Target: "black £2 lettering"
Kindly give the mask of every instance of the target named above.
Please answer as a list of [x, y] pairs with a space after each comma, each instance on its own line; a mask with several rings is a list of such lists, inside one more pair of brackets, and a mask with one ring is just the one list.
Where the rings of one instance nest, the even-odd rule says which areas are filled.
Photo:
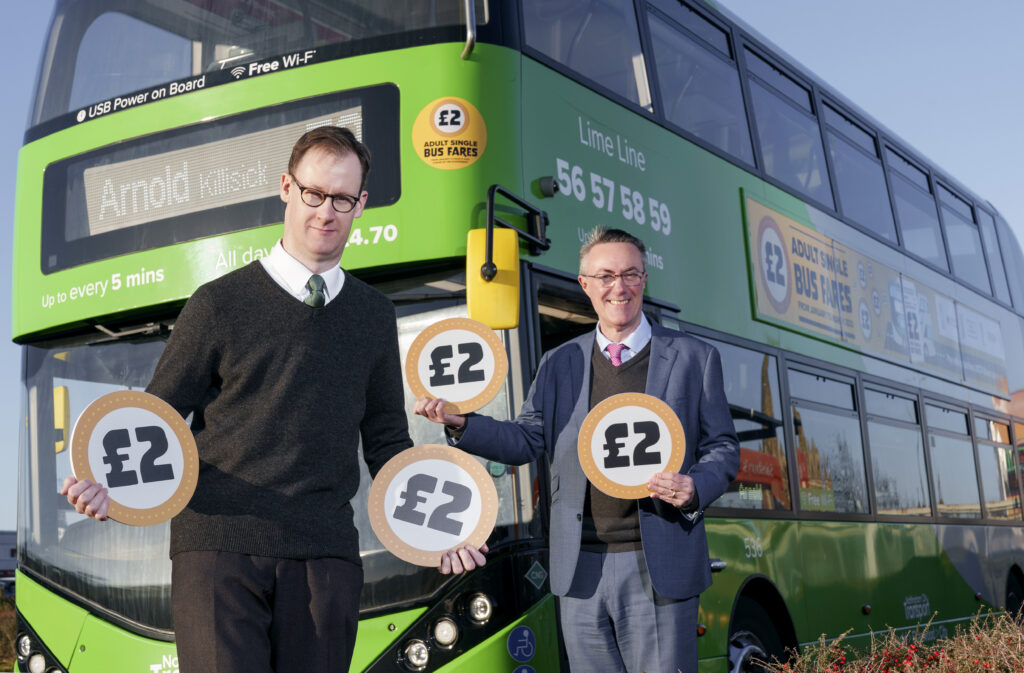
[[650, 447], [659, 442], [661, 434], [659, 424], [653, 421], [638, 421], [633, 423], [632, 428], [633, 432], [643, 436], [633, 449], [631, 462], [630, 456], [619, 452], [626, 448], [623, 441], [629, 434], [629, 426], [625, 423], [616, 423], [608, 426], [605, 432], [605, 443], [603, 448], [608, 452], [603, 461], [605, 469], [646, 465], [659, 465], [662, 459], [660, 451], [649, 451]]
[[444, 345], [434, 348], [430, 355], [431, 364], [428, 366], [431, 373], [429, 380], [429, 384], [431, 387], [453, 385], [455, 382], [455, 377], [447, 373], [449, 359], [453, 357], [453, 349], [451, 345]]
[[148, 442], [150, 446], [143, 455], [140, 466], [140, 472], [143, 483], [171, 480], [175, 479], [173, 466], [169, 464], [155, 464], [156, 459], [165, 454], [168, 448], [168, 441], [164, 430], [158, 426], [144, 426], [136, 429], [135, 434], [138, 442]]
[[481, 362], [484, 356], [483, 346], [479, 343], [475, 342], [461, 343], [458, 347], [458, 353], [469, 356], [459, 367], [458, 376], [459, 383], [482, 382], [486, 377], [484, 369], [473, 369], [472, 366]]
[[406, 484], [406, 488], [399, 496], [402, 500], [392, 514], [393, 518], [415, 525], [423, 525], [426, 515], [422, 512], [418, 511], [417, 506], [421, 503], [426, 503], [426, 498], [421, 493], [433, 493], [437, 483], [437, 479], [429, 475], [418, 473], [409, 478]]
[[449, 502], [438, 506], [430, 516], [427, 526], [435, 530], [457, 536], [461, 534], [463, 523], [448, 516], [459, 513], [468, 509], [472, 501], [472, 491], [467, 487], [456, 482], [446, 481], [442, 487], [442, 492], [452, 498]]
[[605, 438], [606, 442], [603, 448], [608, 452], [604, 459], [604, 465], [605, 469], [609, 469], [623, 467], [629, 467], [630, 461], [628, 456], [620, 454], [620, 450], [624, 448], [622, 441], [628, 434], [628, 426], [624, 423], [616, 423], [609, 426], [605, 432]]
[[643, 435], [643, 439], [635, 446], [633, 457], [633, 465], [659, 465], [661, 462], [661, 452], [646, 450], [660, 439], [660, 432], [659, 425], [653, 421], [639, 421], [634, 423], [633, 428], [635, 432]]
[[134, 485], [138, 483], [138, 476], [134, 470], [124, 470], [124, 463], [128, 460], [128, 456], [119, 452], [120, 449], [126, 449], [132, 445], [128, 429], [116, 429], [110, 431], [104, 436], [102, 443], [105, 453], [102, 462], [110, 467], [107, 476], [107, 488], [115, 488]]

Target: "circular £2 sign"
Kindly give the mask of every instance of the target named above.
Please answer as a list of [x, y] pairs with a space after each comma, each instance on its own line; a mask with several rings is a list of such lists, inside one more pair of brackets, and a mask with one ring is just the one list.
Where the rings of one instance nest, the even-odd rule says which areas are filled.
[[430, 567], [439, 566], [444, 552], [468, 544], [478, 547], [484, 543], [493, 529], [497, 515], [497, 494], [491, 477], [481, 464], [469, 454], [448, 446], [428, 444], [411, 447], [393, 458], [379, 471], [370, 488], [368, 506], [371, 525], [380, 542], [394, 555], [410, 563]]
[[117, 391], [103, 396], [91, 403], [78, 418], [72, 433], [71, 454], [72, 470], [76, 479], [89, 479], [106, 487], [111, 497], [107, 516], [122, 523], [141, 526], [157, 524], [172, 518], [184, 508], [192, 497], [198, 480], [198, 455], [195, 440], [187, 424], [171, 406], [156, 396], [140, 391]]
[[584, 419], [578, 439], [578, 456], [585, 474], [594, 485], [606, 494], [623, 499], [637, 499], [650, 496], [646, 485], [652, 475], [659, 472], [677, 472], [682, 465], [685, 455], [685, 436], [679, 419], [666, 403], [650, 395], [635, 393], [625, 393], [609, 397], [594, 407]]
[[481, 408], [497, 394], [503, 384], [508, 371], [508, 360], [502, 342], [494, 331], [482, 323], [466, 318], [451, 318], [437, 322], [421, 332], [410, 347], [405, 366], [408, 385], [416, 397], [443, 398], [446, 402], [445, 411], [454, 414], [464, 414]]

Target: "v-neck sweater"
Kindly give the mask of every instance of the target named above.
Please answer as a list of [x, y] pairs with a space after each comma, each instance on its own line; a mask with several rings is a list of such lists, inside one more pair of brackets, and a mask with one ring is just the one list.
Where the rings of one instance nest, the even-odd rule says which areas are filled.
[[147, 390], [171, 404], [183, 416], [193, 413], [192, 427], [200, 456], [200, 471], [195, 496], [171, 524], [170, 556], [184, 551], [211, 550], [294, 559], [337, 557], [359, 563], [359, 548], [351, 503], [360, 482], [357, 452], [361, 437], [365, 460], [372, 476], [392, 457], [411, 445], [405, 411], [394, 307], [384, 295], [350, 275], [336, 300], [316, 309], [293, 298], [255, 262], [200, 287], [184, 306]]
[[[642, 549], [642, 544], [636, 500], [621, 499], [604, 493], [588, 481], [584, 505], [581, 547], [584, 551], [597, 552], [620, 552]], [[591, 410], [607, 398], [620, 393], [644, 393], [646, 386], [650, 362], [650, 340], [631, 358], [616, 366], [605, 357], [596, 342], [592, 351], [590, 393], [590, 406]]]

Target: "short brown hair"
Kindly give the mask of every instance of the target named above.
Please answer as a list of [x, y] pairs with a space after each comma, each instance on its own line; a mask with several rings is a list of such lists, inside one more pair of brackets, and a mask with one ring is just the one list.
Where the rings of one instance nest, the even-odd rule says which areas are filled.
[[624, 230], [597, 226], [587, 234], [586, 239], [579, 252], [580, 275], [584, 274], [584, 260], [594, 246], [605, 243], [628, 243], [634, 245], [639, 252], [644, 263], [644, 271], [646, 267], [645, 257], [646, 253], [646, 246], [640, 239]]
[[330, 125], [315, 128], [302, 135], [293, 147], [288, 165], [288, 172], [293, 174], [301, 160], [310, 149], [317, 147], [342, 157], [351, 153], [357, 157], [361, 165], [362, 173], [360, 192], [364, 191], [370, 167], [370, 150], [356, 138], [354, 134], [347, 128]]

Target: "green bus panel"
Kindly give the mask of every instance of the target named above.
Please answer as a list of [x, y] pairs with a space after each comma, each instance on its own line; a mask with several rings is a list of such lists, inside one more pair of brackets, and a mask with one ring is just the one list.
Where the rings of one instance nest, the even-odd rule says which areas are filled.
[[[552, 218], [548, 234], [554, 243], [539, 263], [571, 271], [578, 268], [577, 252], [586, 233], [597, 225], [621, 228], [641, 238], [647, 247], [648, 294], [681, 306], [681, 319], [778, 347], [783, 342], [784, 329], [752, 319], [752, 302], [747, 259], [742, 193], [751, 194], [785, 209], [810, 227], [811, 223], [805, 203], [654, 123], [642, 122], [642, 117], [529, 58], [523, 58], [523, 182], [538, 199], [537, 177], [553, 174], [561, 188], [556, 197], [539, 202]], [[862, 365], [861, 355], [797, 335], [801, 352], [853, 367]]]
[[[399, 158], [402, 194], [395, 205], [369, 209], [355, 224], [342, 264], [349, 269], [389, 266], [465, 255], [467, 230], [484, 225], [487, 187], [496, 182], [518, 192], [520, 123], [518, 106], [519, 52], [484, 44], [478, 45], [471, 61], [463, 61], [454, 45], [442, 44], [349, 58], [286, 71], [172, 98], [101, 117], [28, 144], [20, 151], [15, 222], [12, 335], [16, 340], [59, 329], [104, 322], [109, 317], [168, 304], [182, 303], [198, 285], [264, 255], [282, 234], [279, 225], [199, 239], [86, 264], [46, 274], [40, 269], [43, 179], [49, 164], [123, 141], [319, 95], [388, 83], [396, 84], [399, 94]], [[417, 117], [451, 96], [468, 102], [479, 112], [473, 133], [487, 138], [477, 161], [449, 169], [421, 158], [413, 133]], [[380, 236], [384, 228], [394, 236]]]
[[[928, 639], [954, 633], [954, 624], [1001, 603], [999, 583], [987, 590], [977, 584], [987, 572], [979, 567], [977, 574], [956, 564], [939, 539], [946, 531], [929, 523], [878, 523], [720, 518], [708, 519], [710, 557], [728, 559], [726, 569], [714, 575], [712, 587], [701, 596], [701, 622], [709, 629], [699, 642], [702, 661], [727, 655], [729, 624], [734, 601], [747, 582], [765, 580], [779, 590], [800, 642], [813, 642], [822, 633], [836, 635], [850, 631], [846, 641], [853, 646], [868, 647], [871, 632], [884, 632], [890, 626], [898, 630], [913, 629], [939, 612]], [[995, 528], [996, 537], [1018, 538], [1015, 528]], [[967, 537], [984, 536], [981, 526], [955, 526], [969, 529]], [[997, 563], [1012, 565], [1001, 558]]]
[[[174, 643], [141, 637], [96, 616], [49, 591], [20, 572], [17, 577], [19, 610], [60, 663], [72, 673], [106, 673], [112, 670], [133, 670], [172, 673], [178, 669], [177, 654]], [[527, 626], [536, 634], [535, 649], [528, 662], [539, 673], [556, 673], [559, 669], [558, 631], [554, 596], [548, 595], [514, 622], [438, 671], [512, 671], [519, 663], [509, 654], [507, 642], [513, 629], [518, 626]], [[372, 664], [420, 618], [427, 609], [420, 607], [360, 621], [351, 671], [363, 671]]]

